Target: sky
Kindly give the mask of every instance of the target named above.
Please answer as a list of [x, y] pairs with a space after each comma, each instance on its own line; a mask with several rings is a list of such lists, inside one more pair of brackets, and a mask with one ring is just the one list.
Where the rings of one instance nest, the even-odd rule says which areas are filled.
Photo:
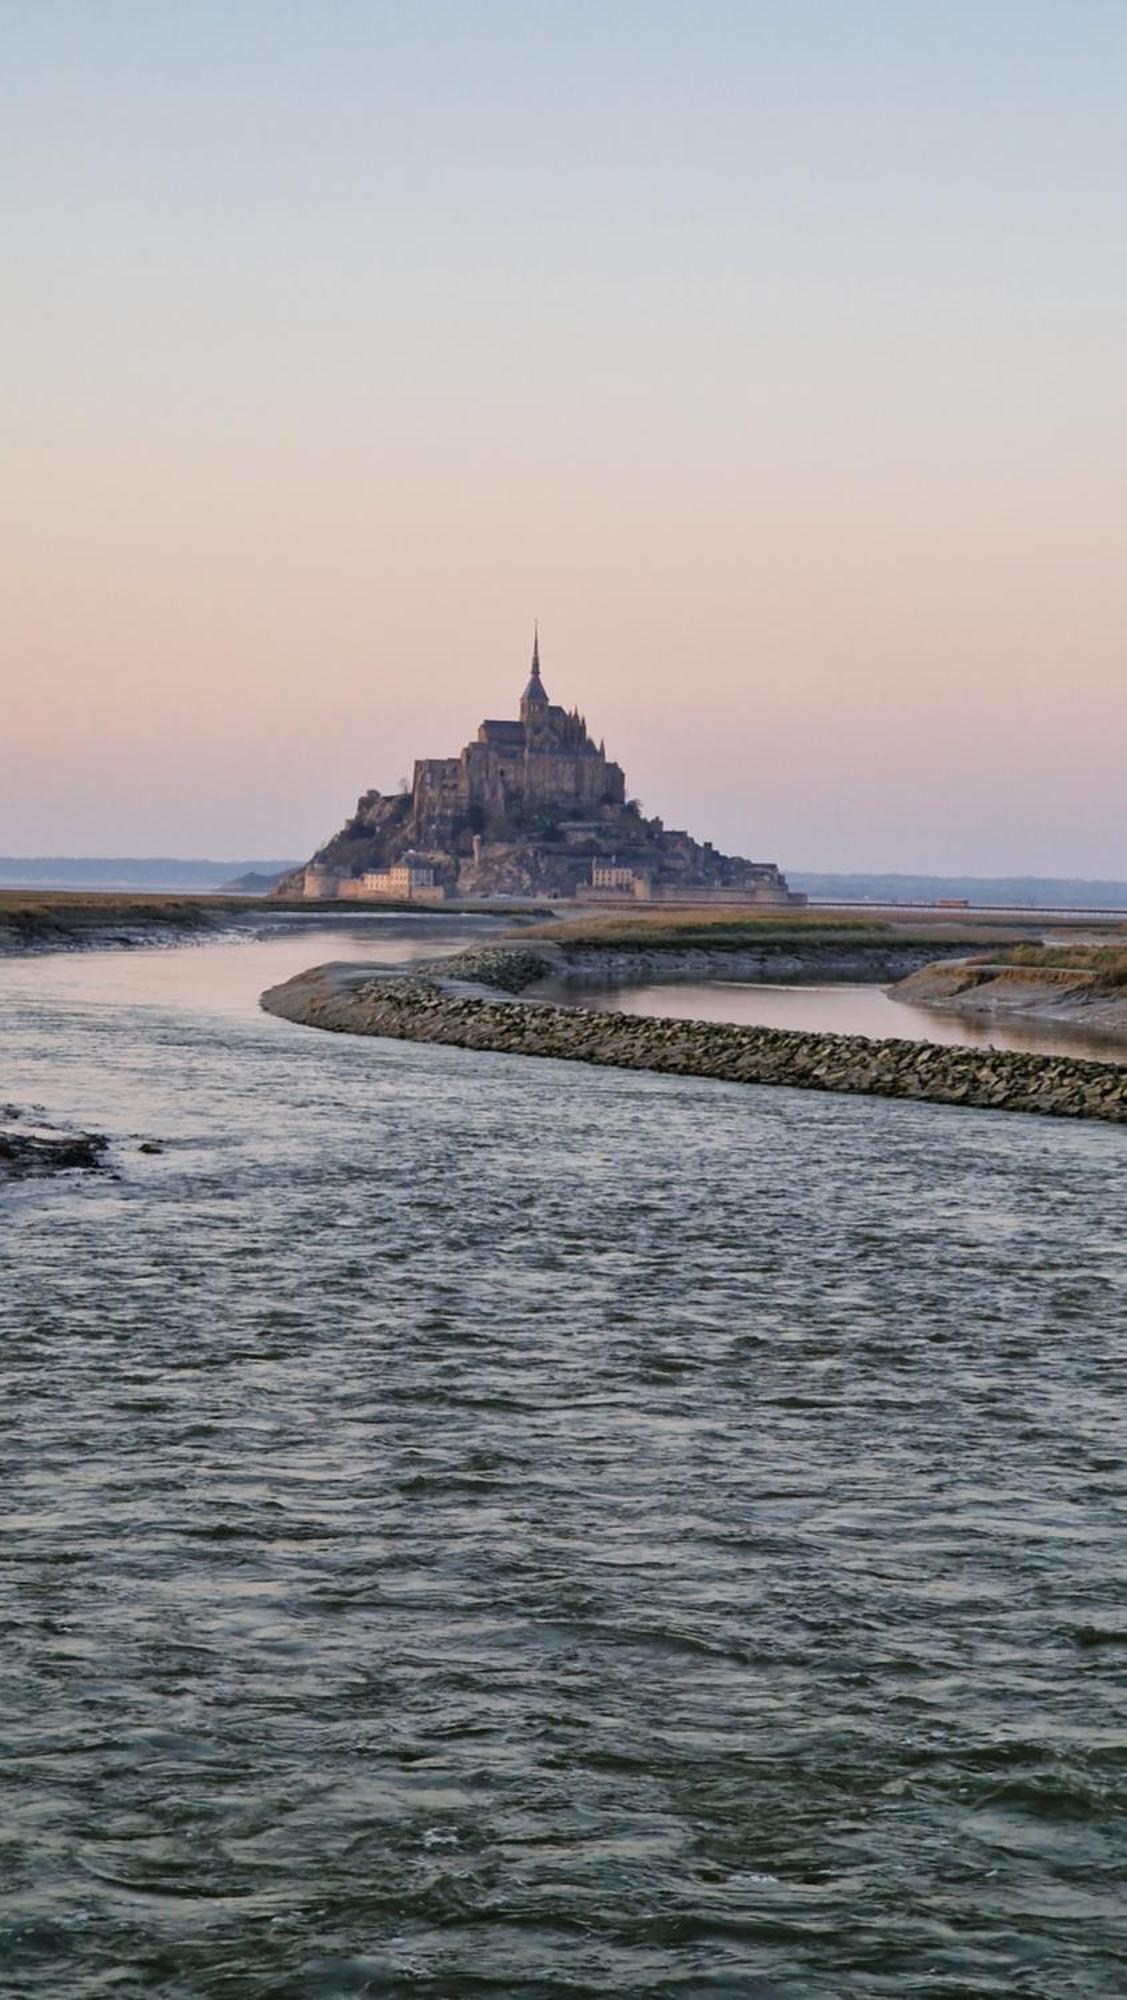
[[6, 98], [0, 136], [2, 450], [0, 454], [0, 852], [304, 855], [336, 829], [364, 788], [393, 789], [419, 755], [454, 755], [485, 715], [515, 714], [537, 617], [550, 696], [581, 708], [647, 809], [730, 850], [797, 868], [1127, 876], [1123, 770], [1127, 714], [1127, 235], [1127, 6], [1111, 0], [326, 0], [0, 0]]

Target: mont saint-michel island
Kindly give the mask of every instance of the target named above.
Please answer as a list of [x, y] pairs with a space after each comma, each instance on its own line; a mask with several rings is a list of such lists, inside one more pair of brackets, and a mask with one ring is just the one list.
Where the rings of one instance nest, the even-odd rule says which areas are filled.
[[[785, 1033], [704, 1022], [628, 1021], [577, 999], [584, 989], [704, 978], [723, 982], [928, 980], [943, 1001], [979, 984], [991, 969], [988, 957], [967, 965], [967, 944], [1015, 942], [932, 925], [918, 933], [840, 913], [808, 911], [775, 863], [722, 854], [713, 844], [648, 817], [628, 795], [624, 770], [593, 737], [581, 712], [553, 703], [543, 682], [538, 633], [516, 718], [484, 720], [458, 756], [419, 758], [410, 789], [365, 792], [344, 829], [274, 888], [275, 898], [386, 904], [504, 901], [518, 918], [522, 901], [567, 902], [569, 917], [413, 968], [334, 962], [313, 967], [263, 994], [263, 1008], [295, 1023], [334, 1031], [751, 1083], [770, 1083], [1119, 1121], [1125, 1116], [1123, 1067], [991, 1051], [979, 1054], [909, 1041]], [[1023, 967], [1016, 984], [1026, 1005], [1044, 1000], [1037, 967]], [[1118, 997], [1088, 992], [1089, 968], [1073, 967], [1087, 1004], [1098, 999], [1117, 1015]], [[576, 904], [603, 905], [593, 930], [576, 924]], [[616, 931], [605, 930], [607, 905], [626, 913]], [[993, 968], [1007, 988], [1017, 967]]]
[[728, 902], [781, 908], [802, 906], [807, 898], [790, 890], [777, 864], [722, 854], [708, 841], [644, 816], [637, 802], [628, 798], [625, 771], [593, 737], [584, 716], [552, 701], [542, 678], [538, 632], [534, 637], [530, 672], [514, 719], [484, 719], [458, 756], [422, 757], [415, 762], [412, 786], [389, 795], [373, 788], [363, 794], [347, 824], [304, 867], [280, 881], [274, 895], [369, 901], [545, 897], [597, 902]]

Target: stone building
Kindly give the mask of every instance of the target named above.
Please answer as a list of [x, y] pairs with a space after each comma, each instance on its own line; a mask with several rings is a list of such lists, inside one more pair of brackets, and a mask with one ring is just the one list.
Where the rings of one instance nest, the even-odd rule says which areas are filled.
[[593, 890], [610, 894], [634, 896], [639, 878], [634, 868], [620, 865], [614, 856], [608, 860], [596, 859], [591, 864], [590, 885]]
[[416, 825], [427, 828], [428, 844], [447, 845], [460, 825], [484, 839], [510, 831], [515, 823], [530, 823], [548, 813], [588, 814], [626, 803], [625, 778], [621, 767], [607, 759], [604, 744], [595, 745], [579, 712], [552, 704], [542, 681], [537, 633], [534, 644], [530, 676], [520, 702], [518, 720], [483, 720], [475, 737], [456, 758], [422, 759], [415, 763], [412, 797]]
[[360, 877], [360, 894], [364, 897], [417, 901], [442, 901], [446, 891], [437, 879], [435, 865], [410, 852], [402, 860], [383, 869], [369, 871]]

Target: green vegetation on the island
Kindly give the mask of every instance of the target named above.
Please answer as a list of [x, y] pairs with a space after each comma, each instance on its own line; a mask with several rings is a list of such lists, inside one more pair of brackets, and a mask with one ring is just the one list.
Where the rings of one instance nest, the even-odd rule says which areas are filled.
[[776, 908], [736, 905], [572, 915], [521, 928], [520, 938], [555, 943], [565, 950], [685, 950], [703, 946], [711, 952], [791, 945], [807, 949], [823, 944], [856, 943], [859, 947], [897, 945], [964, 945], [968, 950], [981, 947], [987, 937], [1005, 935], [995, 923], [988, 931], [961, 920], [955, 925], [943, 921], [922, 929], [918, 917], [909, 928], [889, 921], [885, 915], [839, 914], [810, 908], [782, 913]]
[[1117, 924], [1102, 937], [1089, 934], [1082, 944], [1012, 941], [1006, 949], [974, 952], [952, 963], [938, 957], [908, 973], [893, 987], [894, 996], [911, 1003], [986, 1019], [1027, 1018], [1080, 1023], [1087, 1032], [1121, 1045], [1127, 1035], [1127, 947], [1122, 924]]
[[971, 992], [988, 984], [997, 986], [1016, 981], [1027, 987], [1066, 988], [1101, 995], [1119, 995], [1127, 988], [1127, 950], [1120, 930], [1106, 941], [1072, 945], [1019, 942], [987, 952], [978, 947], [957, 969], [945, 964], [921, 968], [921, 975], [942, 974], [947, 996], [955, 991], [950, 982], [957, 977], [961, 991]]
[[1095, 991], [1111, 993], [1127, 989], [1127, 947], [1110, 939], [1108, 943], [1071, 946], [1022, 944], [1013, 947], [1007, 952], [1004, 962], [1005, 967], [1048, 976], [1055, 975], [1073, 979], [1081, 979]]

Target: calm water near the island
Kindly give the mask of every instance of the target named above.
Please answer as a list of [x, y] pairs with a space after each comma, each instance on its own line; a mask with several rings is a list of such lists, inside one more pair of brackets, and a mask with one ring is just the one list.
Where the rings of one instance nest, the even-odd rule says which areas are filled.
[[0, 1197], [0, 1315], [9, 1415], [5, 1456], [0, 1702], [6, 1754], [0, 1991], [45, 2000], [320, 2000], [356, 1995], [834, 2000], [1082, 2000], [1127, 1991], [1123, 1357], [1127, 1327], [1126, 1137], [1115, 1127], [683, 1080], [320, 1034], [260, 1014], [259, 989], [326, 957], [411, 955], [451, 930], [389, 919], [227, 946], [0, 961], [0, 1095], [115, 1134], [117, 1175], [28, 1184]]
[[686, 1019], [713, 1020], [818, 1033], [837, 1033], [1052, 1054], [1121, 1063], [1127, 1059], [1123, 1041], [1086, 1030], [1073, 1020], [999, 1020], [969, 1017], [911, 1005], [893, 998], [879, 985], [838, 983], [819, 986], [712, 982], [588, 989], [581, 995], [583, 1005], [612, 1011]]

